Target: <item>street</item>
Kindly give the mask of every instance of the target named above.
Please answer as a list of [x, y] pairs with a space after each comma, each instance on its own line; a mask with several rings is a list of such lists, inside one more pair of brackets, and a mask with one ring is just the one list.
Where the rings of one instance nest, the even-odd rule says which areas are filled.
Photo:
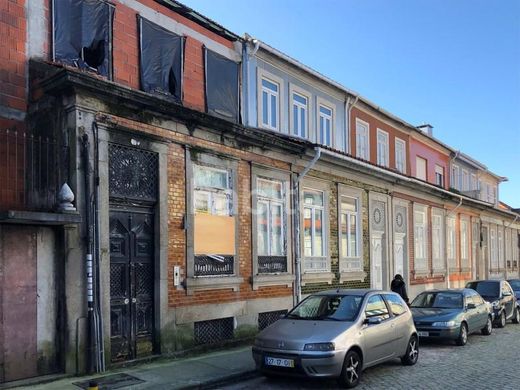
[[[364, 372], [358, 389], [487, 389], [491, 388], [504, 389], [520, 389], [520, 375], [518, 362], [520, 345], [520, 325], [509, 324], [503, 329], [494, 328], [491, 336], [483, 336], [479, 334], [471, 335], [467, 345], [460, 348], [449, 342], [438, 344], [427, 342], [421, 344], [420, 357], [417, 365], [410, 367], [402, 366], [399, 360], [394, 361], [368, 369]], [[335, 381], [327, 381], [289, 378], [269, 379], [260, 377], [220, 388], [237, 390], [254, 389], [306, 389], [339, 388]]]

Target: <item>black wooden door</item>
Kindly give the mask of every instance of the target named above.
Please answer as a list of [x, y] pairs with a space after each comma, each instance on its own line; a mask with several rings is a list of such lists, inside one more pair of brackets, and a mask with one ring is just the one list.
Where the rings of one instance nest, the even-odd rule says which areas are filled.
[[125, 210], [111, 210], [110, 215], [110, 287], [111, 361], [129, 360], [148, 355], [152, 353], [154, 344], [153, 335], [154, 311], [153, 307], [154, 277], [154, 244], [153, 213], [147, 210]]

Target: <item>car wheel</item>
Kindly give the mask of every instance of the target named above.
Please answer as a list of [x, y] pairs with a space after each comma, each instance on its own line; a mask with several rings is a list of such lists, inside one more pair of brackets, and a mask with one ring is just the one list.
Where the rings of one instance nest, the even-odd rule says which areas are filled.
[[502, 311], [498, 320], [497, 325], [500, 328], [504, 328], [506, 324], [506, 316], [504, 311]]
[[491, 335], [492, 331], [492, 322], [491, 317], [488, 317], [485, 327], [481, 329], [481, 333], [484, 335]]
[[358, 385], [361, 376], [362, 368], [362, 361], [358, 353], [354, 350], [350, 350], [346, 355], [343, 365], [342, 371], [338, 382], [342, 387], [347, 388], [352, 388]]
[[466, 345], [468, 337], [468, 332], [467, 325], [464, 323], [462, 323], [460, 327], [459, 335], [457, 339], [456, 340], [456, 344], [460, 346], [462, 346]]
[[419, 345], [417, 336], [413, 335], [410, 339], [408, 343], [407, 349], [405, 354], [401, 359], [403, 365], [409, 365], [407, 366], [415, 365], [417, 362], [419, 354]]
[[520, 323], [520, 309], [518, 307], [515, 309], [515, 313], [513, 317], [513, 323], [518, 324]]

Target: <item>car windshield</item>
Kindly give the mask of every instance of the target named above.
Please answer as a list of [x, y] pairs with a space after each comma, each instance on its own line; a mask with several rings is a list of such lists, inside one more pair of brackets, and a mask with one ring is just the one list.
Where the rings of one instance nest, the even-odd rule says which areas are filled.
[[461, 293], [445, 292], [425, 292], [422, 293], [414, 299], [411, 305], [412, 307], [421, 308], [443, 308], [447, 309], [458, 308], [463, 308], [463, 297]]
[[513, 290], [518, 291], [520, 290], [520, 280], [510, 280], [509, 282], [510, 284], [513, 289]]
[[354, 295], [314, 295], [307, 298], [287, 314], [287, 318], [307, 320], [321, 320], [352, 321], [356, 318], [360, 308], [363, 297]]
[[499, 297], [500, 295], [499, 289], [500, 283], [492, 281], [481, 281], [477, 282], [472, 282], [468, 283], [466, 287], [476, 290], [481, 296], [486, 297]]

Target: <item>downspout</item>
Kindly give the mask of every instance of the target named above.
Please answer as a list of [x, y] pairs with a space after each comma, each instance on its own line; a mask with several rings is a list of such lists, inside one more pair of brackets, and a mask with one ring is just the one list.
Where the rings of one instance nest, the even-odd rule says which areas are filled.
[[295, 286], [293, 294], [293, 302], [295, 306], [301, 299], [301, 258], [300, 215], [300, 201], [299, 186], [301, 181], [314, 166], [321, 156], [322, 149], [318, 147], [315, 147], [315, 154], [312, 160], [307, 165], [303, 171], [299, 174], [295, 180], [293, 177], [293, 189], [292, 193], [293, 201], [293, 224], [294, 230], [293, 235], [295, 239], [294, 251], [295, 263]]
[[91, 221], [90, 177], [90, 172], [89, 157], [90, 145], [88, 135], [84, 134], [82, 138], [83, 154], [84, 181], [85, 189], [84, 193], [85, 197], [85, 211], [86, 239], [87, 246], [86, 251], [86, 276], [87, 310], [87, 325], [88, 329], [87, 354], [87, 372], [90, 374], [94, 373], [96, 357], [95, 350], [95, 335], [94, 312], [93, 271], [93, 241]]
[[346, 127], [347, 131], [348, 143], [348, 147], [346, 151], [348, 154], [352, 154], [351, 147], [352, 143], [350, 137], [351, 133], [350, 124], [351, 112], [353, 107], [355, 106], [359, 99], [359, 95], [357, 95], [352, 104], [349, 104], [351, 100], [350, 96], [347, 101], [347, 103], [348, 107], [346, 111], [347, 113], [347, 122]]
[[[447, 287], [449, 290], [450, 286], [450, 268], [448, 256], [446, 256], [447, 264], [446, 262], [447, 270]], [[450, 210], [446, 216], [446, 218], [453, 214], [462, 204], [463, 198], [462, 200], [462, 196], [460, 196], [460, 200], [458, 204], [454, 209]], [[447, 251], [447, 244], [445, 250]]]

